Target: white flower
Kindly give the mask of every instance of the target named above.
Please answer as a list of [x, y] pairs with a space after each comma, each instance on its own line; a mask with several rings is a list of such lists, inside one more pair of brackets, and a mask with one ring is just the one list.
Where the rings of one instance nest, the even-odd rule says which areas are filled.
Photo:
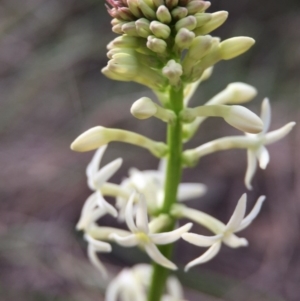
[[124, 301], [146, 301], [147, 299], [146, 293], [142, 284], [139, 278], [134, 274], [132, 270], [126, 268], [120, 272], [116, 278], [110, 283], [107, 289], [105, 297], [105, 301], [115, 301], [119, 300]]
[[111, 162], [100, 169], [99, 168], [100, 163], [107, 146], [107, 144], [97, 150], [91, 161], [88, 165], [86, 170], [87, 178], [88, 185], [91, 190], [96, 191], [90, 196], [89, 196], [84, 205], [81, 214], [81, 216], [76, 226], [77, 230], [82, 230], [87, 228], [92, 223], [96, 221], [101, 217], [107, 213], [108, 213], [115, 217], [118, 215], [117, 210], [105, 200], [101, 192], [101, 188], [104, 186], [106, 181], [118, 170], [122, 163], [122, 159], [119, 158]]
[[181, 216], [195, 221], [206, 227], [214, 233], [214, 236], [206, 236], [190, 233], [181, 234], [183, 239], [195, 245], [202, 247], [210, 247], [204, 254], [187, 264], [185, 268], [185, 271], [196, 265], [204, 263], [212, 259], [220, 250], [222, 242], [228, 246], [234, 248], [236, 248], [249, 245], [246, 239], [237, 237], [234, 233], [236, 233], [242, 230], [248, 226], [258, 214], [265, 199], [262, 195], [257, 201], [251, 212], [245, 217], [246, 205], [247, 197], [244, 193], [238, 202], [238, 203], [229, 221], [226, 225], [214, 218], [200, 211], [193, 209], [181, 207], [175, 208], [174, 211], [178, 211]]
[[135, 199], [135, 193], [133, 193], [130, 198], [126, 206], [125, 214], [125, 218], [127, 225], [131, 232], [132, 233], [128, 232], [128, 236], [121, 236], [117, 234], [113, 233], [108, 237], [113, 239], [119, 244], [126, 247], [132, 247], [137, 245], [142, 246], [150, 257], [157, 263], [165, 267], [173, 270], [177, 269], [176, 265], [162, 255], [156, 246], [156, 244], [161, 245], [168, 244], [172, 243], [180, 238], [182, 234], [188, 231], [191, 227], [193, 223], [189, 223], [173, 231], [161, 233], [150, 233], [149, 229], [147, 211], [146, 203], [143, 197], [140, 197], [138, 204], [137, 203], [136, 221], [134, 221], [134, 216], [133, 203]]
[[[105, 301], [142, 301], [147, 300], [147, 295], [150, 284], [151, 284], [152, 266], [147, 264], [138, 264], [131, 268], [132, 269], [127, 268], [123, 269], [117, 276], [109, 285], [107, 289], [105, 297]], [[170, 276], [166, 282], [166, 292], [168, 293], [162, 296], [162, 301], [183, 301], [183, 290], [181, 284], [175, 276]]]
[[111, 252], [112, 249], [110, 244], [108, 243], [96, 240], [86, 233], [84, 237], [88, 244], [88, 256], [91, 262], [101, 273], [103, 277], [107, 277], [107, 273], [105, 268], [99, 259], [96, 253], [99, 252], [103, 252], [108, 253], [106, 252]]
[[[147, 205], [149, 212], [156, 212], [163, 205], [164, 195], [164, 191], [165, 173], [166, 165], [165, 160], [161, 160], [159, 165], [158, 170], [150, 170], [140, 171], [133, 168], [129, 170], [129, 177], [122, 181], [121, 186], [124, 189], [128, 189], [132, 191], [136, 191], [144, 195]], [[183, 183], [179, 185], [177, 197], [179, 201], [184, 201], [195, 198], [200, 197], [205, 194], [206, 190], [206, 186], [204, 184], [196, 183]], [[128, 201], [120, 196], [117, 200], [116, 206], [120, 209], [120, 213], [119, 217], [124, 219], [125, 208]]]
[[251, 182], [257, 168], [257, 160], [261, 169], [265, 169], [269, 162], [270, 158], [269, 153], [267, 149], [264, 145], [271, 144], [283, 138], [288, 134], [295, 124], [293, 121], [289, 123], [277, 130], [270, 132], [268, 132], [271, 120], [271, 109], [270, 104], [268, 98], [265, 98], [262, 103], [261, 112], [261, 118], [264, 124], [263, 131], [258, 134], [246, 134], [250, 139], [259, 140], [260, 142], [253, 147], [247, 149], [247, 159], [248, 163], [245, 178], [245, 185], [250, 191], [252, 188]]

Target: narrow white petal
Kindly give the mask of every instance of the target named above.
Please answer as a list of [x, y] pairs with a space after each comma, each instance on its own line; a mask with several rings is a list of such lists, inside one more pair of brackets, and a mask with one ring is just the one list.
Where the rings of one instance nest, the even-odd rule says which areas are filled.
[[152, 243], [144, 244], [145, 250], [151, 259], [162, 266], [169, 269], [173, 270], [177, 270], [177, 266], [160, 253], [160, 252], [156, 246], [156, 245]]
[[91, 244], [89, 244], [88, 247], [87, 251], [88, 257], [91, 262], [100, 272], [104, 278], [107, 278], [107, 272], [104, 266], [99, 259], [96, 253], [95, 247]]
[[198, 183], [184, 183], [179, 185], [177, 196], [178, 201], [183, 201], [191, 199], [200, 197], [204, 195], [206, 193], [207, 189], [206, 185]]
[[118, 300], [118, 296], [120, 287], [119, 283], [116, 280], [118, 279], [113, 279], [115, 280], [111, 281], [107, 288], [105, 295], [105, 301], [116, 301]]
[[223, 243], [232, 248], [236, 248], [248, 246], [248, 242], [245, 238], [241, 238], [233, 234], [228, 234], [230, 235], [226, 235], [223, 239]]
[[251, 182], [253, 177], [255, 173], [257, 168], [257, 164], [256, 153], [252, 150], [247, 150], [247, 168], [244, 181], [247, 188], [247, 189], [252, 190], [252, 187]]
[[297, 123], [293, 122], [291, 122], [289, 123], [277, 130], [273, 131], [270, 132], [265, 135], [265, 145], [268, 145], [273, 143], [285, 137], [292, 129], [295, 125]]
[[261, 209], [262, 205], [266, 198], [265, 196], [260, 196], [257, 201], [255, 205], [251, 211], [242, 221], [240, 225], [236, 230], [235, 232], [241, 231], [242, 230], [249, 226], [251, 223], [256, 217], [259, 213]]
[[89, 226], [94, 223], [100, 218], [106, 214], [108, 212], [103, 208], [97, 208], [92, 211], [91, 212], [84, 215], [77, 224], [76, 227], [77, 230], [84, 230], [86, 231]]
[[136, 223], [137, 228], [141, 231], [145, 233], [148, 233], [149, 231], [148, 222], [147, 207], [145, 199], [143, 195], [140, 195], [139, 199], [139, 203], [137, 204]]
[[183, 289], [179, 280], [174, 276], [170, 276], [167, 280], [166, 287], [169, 294], [169, 295], [173, 297], [174, 299], [179, 301], [179, 300], [183, 299]]
[[97, 204], [99, 207], [100, 208], [104, 209], [105, 211], [114, 217], [117, 217], [118, 215], [118, 213], [116, 209], [104, 199], [100, 191], [97, 191]]
[[265, 169], [267, 166], [270, 160], [270, 158], [268, 150], [263, 146], [261, 146], [257, 152], [256, 155], [259, 162], [259, 165], [261, 169]]
[[221, 242], [216, 242], [202, 255], [194, 260], [188, 263], [185, 268], [185, 272], [186, 272], [192, 267], [206, 262], [210, 260], [214, 257], [216, 256], [219, 251], [221, 246]]
[[136, 192], [133, 192], [130, 197], [126, 206], [125, 213], [125, 220], [127, 225], [131, 232], [138, 232], [138, 230], [134, 222], [133, 201], [134, 202], [136, 196]]
[[113, 233], [109, 235], [109, 238], [114, 240], [120, 245], [126, 247], [132, 247], [138, 245], [138, 240], [135, 234], [131, 234], [131, 235], [125, 237], [121, 236], [120, 236], [117, 234]]
[[122, 158], [119, 158], [109, 163], [103, 167], [95, 174], [93, 178], [94, 184], [96, 188], [100, 189], [103, 184], [119, 169], [122, 164]]
[[[103, 145], [105, 146], [100, 147], [95, 153], [92, 159], [88, 165], [86, 170], [86, 174], [89, 180], [90, 179], [94, 177], [94, 176], [97, 172], [99, 168], [100, 164], [101, 161], [104, 153], [107, 147], [107, 145]], [[94, 188], [89, 187], [92, 189]]]
[[106, 242], [100, 241], [95, 239], [89, 235], [87, 234], [85, 234], [84, 237], [85, 239], [88, 243], [93, 245], [94, 249], [98, 251], [99, 252], [111, 252], [112, 249], [110, 244]]
[[209, 247], [216, 243], [216, 242], [221, 240], [223, 236], [222, 234], [217, 235], [213, 236], [205, 236], [192, 233], [185, 233], [182, 235], [182, 239], [194, 245], [201, 247]]
[[230, 219], [225, 228], [225, 231], [230, 231], [235, 232], [235, 228], [236, 230], [240, 225], [245, 215], [246, 209], [247, 197], [246, 193], [244, 193], [239, 200], [235, 209]]
[[270, 125], [271, 119], [271, 110], [270, 103], [268, 98], [265, 98], [262, 103], [261, 110], [261, 120], [262, 120], [264, 125], [263, 132], [264, 133], [266, 133], [268, 130]]
[[188, 232], [191, 228], [193, 224], [191, 223], [187, 223], [187, 224], [175, 230], [168, 232], [167, 232], [152, 234], [149, 235], [150, 239], [156, 244], [162, 245], [172, 243], [180, 239], [182, 234]]
[[86, 200], [82, 209], [80, 218], [78, 222], [77, 221], [76, 229], [78, 230], [82, 230], [84, 227], [85, 223], [88, 218], [88, 215], [94, 210], [96, 206], [97, 198], [96, 193], [94, 193], [90, 196], [89, 196], [87, 200]]

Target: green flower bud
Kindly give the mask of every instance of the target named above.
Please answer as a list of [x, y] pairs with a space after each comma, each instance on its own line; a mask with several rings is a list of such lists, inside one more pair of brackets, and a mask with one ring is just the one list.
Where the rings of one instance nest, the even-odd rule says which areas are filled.
[[221, 58], [224, 60], [228, 60], [240, 55], [248, 50], [254, 45], [255, 41], [254, 39], [247, 37], [236, 37], [225, 40], [219, 46]]
[[135, 37], [139, 36], [138, 31], [137, 33], [135, 22], [133, 21], [131, 22], [129, 22], [123, 25], [122, 26], [122, 31], [126, 34], [130, 36], [135, 36]]
[[157, 21], [152, 21], [150, 24], [150, 28], [154, 35], [158, 38], [167, 39], [169, 36], [171, 32], [171, 31], [170, 27], [164, 24]]
[[157, 7], [164, 5], [164, 0], [153, 0], [153, 5], [154, 3], [155, 7], [159, 8]]
[[207, 36], [201, 36], [197, 37], [193, 40], [191, 45], [187, 54], [187, 56], [195, 61], [198, 61], [204, 57], [210, 50], [212, 46], [213, 38], [209, 35], [205, 35]]
[[114, 48], [110, 50], [109, 50], [107, 54], [107, 56], [109, 59], [113, 59], [113, 56], [116, 54], [121, 53], [125, 53], [131, 55], [135, 55], [135, 51], [133, 49], [129, 48]]
[[121, 36], [116, 38], [107, 45], [107, 49], [109, 50], [116, 47], [119, 48], [135, 48], [139, 47], [142, 41], [138, 38], [125, 35]]
[[160, 39], [157, 38], [153, 36], [149, 36], [148, 39], [147, 43], [147, 47], [151, 50], [157, 53], [163, 53], [165, 52], [167, 48], [167, 44], [164, 40]]
[[213, 43], [213, 39], [211, 36], [207, 35], [208, 36], [199, 36], [195, 38], [192, 42], [186, 55], [182, 63], [184, 75], [188, 76], [187, 75], [191, 74], [192, 70], [195, 66], [195, 62], [196, 63], [202, 59], [203, 57], [209, 53], [212, 47]]
[[175, 40], [176, 45], [181, 49], [188, 49], [193, 41], [194, 37], [195, 39], [195, 34], [191, 31], [185, 28], [181, 28], [176, 35]]
[[177, 6], [178, 4], [178, 0], [165, 0], [165, 5], [170, 9], [171, 9]]
[[228, 17], [228, 12], [224, 11], [220, 11], [211, 14], [211, 20], [202, 26], [198, 28], [194, 31], [196, 35], [204, 35], [211, 32], [219, 27], [225, 22]]
[[166, 6], [162, 5], [160, 6], [159, 6], [156, 12], [157, 19], [161, 22], [167, 24], [168, 24], [172, 21], [172, 17], [169, 10]]
[[195, 0], [190, 2], [186, 6], [188, 10], [188, 12], [190, 15], [194, 15], [195, 14], [203, 11], [208, 8], [206, 2], [199, 0]]
[[176, 30], [179, 31], [179, 29], [184, 28], [191, 30], [195, 29], [196, 25], [197, 25], [197, 21], [195, 17], [193, 16], [189, 16], [184, 18], [183, 18], [176, 23], [175, 26]]
[[131, 55], [124, 53], [119, 53], [114, 55], [113, 54], [113, 59], [109, 61], [107, 66], [109, 70], [113, 71], [114, 73], [123, 74], [125, 75], [123, 76], [129, 76], [127, 77], [131, 78], [137, 75], [138, 64], [135, 57]]
[[145, 0], [138, 0], [139, 7], [145, 17], [150, 20], [155, 20], [156, 18], [156, 14], [155, 10], [148, 5]]
[[200, 13], [193, 15], [196, 17], [197, 23], [196, 27], [200, 27], [204, 25], [209, 22], [212, 18], [212, 14], [206, 13]]
[[[112, 31], [117, 34], [122, 34], [124, 33], [122, 29], [123, 24], [119, 23], [120, 24], [117, 24], [112, 27]], [[125, 22], [124, 24], [126, 24]]]
[[153, 33], [151, 32], [150, 27], [150, 21], [144, 18], [142, 18], [138, 20], [135, 23], [136, 28], [138, 35], [144, 38], [146, 38]]
[[171, 14], [174, 20], [179, 20], [187, 16], [188, 15], [188, 11], [187, 8], [183, 7], [177, 7], [171, 11]]
[[127, 0], [127, 3], [129, 8], [132, 13], [136, 18], [140, 18], [144, 16], [143, 15], [140, 9], [139, 10], [138, 0]]

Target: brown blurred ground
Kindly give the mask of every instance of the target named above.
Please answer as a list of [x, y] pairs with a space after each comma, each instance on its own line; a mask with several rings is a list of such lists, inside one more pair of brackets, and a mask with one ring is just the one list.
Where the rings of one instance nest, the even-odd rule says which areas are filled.
[[[132, 102], [147, 92], [141, 86], [110, 81], [98, 72], [106, 63], [105, 46], [114, 36], [110, 31], [109, 20], [101, 0], [1, 0], [0, 5], [0, 93], [1, 97], [0, 128], [0, 301], [73, 300], [101, 300], [105, 284], [87, 260], [82, 235], [73, 230], [83, 203], [88, 194], [84, 170], [92, 154], [76, 154], [69, 151], [69, 144], [79, 133], [97, 124], [134, 130], [156, 139], [164, 139], [164, 126], [155, 120], [140, 122], [130, 116], [129, 109]], [[287, 138], [270, 147], [271, 162], [265, 172], [258, 172], [254, 180], [254, 191], [249, 194], [250, 208], [259, 194], [266, 194], [267, 200], [258, 219], [243, 234], [250, 242], [249, 248], [234, 250], [224, 247], [216, 259], [193, 270], [190, 275], [179, 274], [188, 289], [187, 296], [190, 300], [228, 300], [237, 301], [284, 300], [297, 301], [300, 297], [299, 221], [300, 201], [300, 130], [297, 126]], [[233, 61], [220, 63], [215, 69], [213, 77], [200, 88], [193, 103], [199, 105], [233, 81], [243, 81], [258, 87], [259, 95], [249, 107], [258, 113], [262, 97], [269, 96], [273, 105], [273, 130], [290, 121], [300, 121], [299, 105], [300, 91], [300, 9], [298, 1], [270, 1], [227, 0], [213, 2], [212, 11], [224, 9], [230, 12], [230, 19], [216, 34], [224, 38], [236, 35], [253, 36], [258, 42], [252, 51]], [[195, 170], [186, 170], [183, 180], [204, 182], [210, 189], [204, 198], [191, 202], [191, 206], [201, 208], [224, 221], [228, 219], [240, 195], [244, 192], [245, 151], [231, 151], [210, 156], [202, 160]], [[112, 144], [105, 156], [106, 162], [119, 156], [124, 158], [123, 169], [112, 179], [118, 182], [126, 175], [129, 167], [135, 166], [141, 169], [155, 168], [158, 162], [145, 151], [131, 146]], [[216, 124], [208, 120], [190, 145], [195, 146], [210, 139], [235, 132], [221, 122]], [[122, 253], [117, 247], [114, 252], [104, 258], [112, 275], [123, 266], [134, 263], [131, 248]], [[202, 250], [180, 242], [177, 251], [177, 262], [183, 264], [201, 254]], [[106, 224], [113, 222], [108, 218], [102, 221]], [[144, 257], [137, 253], [137, 261]]]

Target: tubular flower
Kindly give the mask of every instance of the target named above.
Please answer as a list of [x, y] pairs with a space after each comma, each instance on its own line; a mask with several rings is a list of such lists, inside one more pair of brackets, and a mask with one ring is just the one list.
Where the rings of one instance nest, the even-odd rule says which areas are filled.
[[151, 233], [149, 229], [147, 211], [146, 203], [143, 197], [140, 197], [137, 205], [136, 216], [136, 222], [134, 219], [133, 203], [135, 199], [135, 193], [133, 193], [130, 198], [126, 206], [125, 215], [126, 223], [130, 231], [127, 236], [121, 236], [117, 234], [113, 233], [108, 238], [115, 240], [119, 244], [125, 247], [132, 247], [137, 245], [143, 247], [149, 256], [157, 263], [165, 267], [173, 270], [177, 269], [176, 265], [162, 255], [156, 246], [156, 244], [161, 245], [173, 243], [179, 239], [183, 233], [187, 232], [192, 227], [192, 223], [189, 223], [173, 231], [162, 233]]
[[247, 196], [243, 194], [238, 203], [229, 221], [226, 225], [209, 215], [197, 210], [184, 207], [176, 204], [173, 209], [173, 213], [178, 216], [184, 217], [192, 220], [202, 225], [212, 231], [216, 235], [212, 236], [205, 236], [192, 233], [186, 233], [182, 234], [182, 238], [192, 244], [202, 247], [210, 247], [207, 251], [199, 257], [186, 265], [185, 271], [196, 265], [204, 263], [212, 259], [219, 251], [223, 241], [223, 243], [232, 248], [236, 248], [249, 245], [246, 239], [238, 237], [234, 234], [248, 227], [258, 214], [265, 199], [262, 195], [257, 201], [251, 212], [245, 217]]

